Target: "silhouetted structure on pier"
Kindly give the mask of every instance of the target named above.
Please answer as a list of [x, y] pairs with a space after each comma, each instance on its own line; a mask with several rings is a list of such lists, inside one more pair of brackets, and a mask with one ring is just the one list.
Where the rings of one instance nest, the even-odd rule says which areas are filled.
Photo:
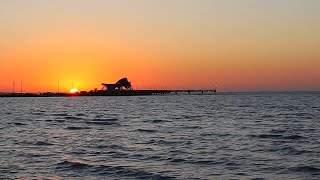
[[130, 90], [132, 89], [131, 82], [129, 82], [127, 78], [123, 78], [121, 79], [117, 82], [114, 84], [108, 84], [102, 83], [103, 88], [101, 89], [104, 90], [108, 91], [123, 90]]

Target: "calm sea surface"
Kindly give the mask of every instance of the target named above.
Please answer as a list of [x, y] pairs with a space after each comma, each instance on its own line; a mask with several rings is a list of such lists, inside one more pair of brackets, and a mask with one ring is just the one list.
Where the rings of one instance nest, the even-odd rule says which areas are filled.
[[257, 94], [218, 95], [181, 95], [134, 97], [80, 97], [58, 98], [0, 98], [0, 179], [320, 179], [320, 93], [259, 93]]

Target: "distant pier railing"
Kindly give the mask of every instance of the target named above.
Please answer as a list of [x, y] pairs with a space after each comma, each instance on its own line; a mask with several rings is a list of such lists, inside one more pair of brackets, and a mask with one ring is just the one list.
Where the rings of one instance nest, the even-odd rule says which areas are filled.
[[202, 93], [200, 94], [211, 93], [216, 94], [217, 90], [172, 90], [172, 92], [176, 93], [174, 94], [183, 93], [189, 93], [187, 94], [196, 93]]

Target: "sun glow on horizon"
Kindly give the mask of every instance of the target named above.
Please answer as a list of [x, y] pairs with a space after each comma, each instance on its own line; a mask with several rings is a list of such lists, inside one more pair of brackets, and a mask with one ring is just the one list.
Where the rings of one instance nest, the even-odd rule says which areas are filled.
[[78, 89], [74, 88], [70, 90], [70, 93], [78, 93]]

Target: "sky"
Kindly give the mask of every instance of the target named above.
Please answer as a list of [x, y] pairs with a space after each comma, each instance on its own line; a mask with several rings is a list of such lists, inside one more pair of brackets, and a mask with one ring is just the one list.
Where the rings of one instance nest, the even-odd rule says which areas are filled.
[[20, 84], [23, 83], [23, 92], [57, 92], [59, 83], [60, 91], [69, 91], [73, 86], [81, 90], [101, 89], [101, 83], [113, 83], [125, 76], [132, 82], [135, 89], [212, 89], [216, 87], [221, 91], [283, 91], [320, 90], [320, 1], [315, 0], [191, 0], [37, 0], [0, 0], [0, 92], [12, 92], [15, 81], [15, 91], [20, 91]]

